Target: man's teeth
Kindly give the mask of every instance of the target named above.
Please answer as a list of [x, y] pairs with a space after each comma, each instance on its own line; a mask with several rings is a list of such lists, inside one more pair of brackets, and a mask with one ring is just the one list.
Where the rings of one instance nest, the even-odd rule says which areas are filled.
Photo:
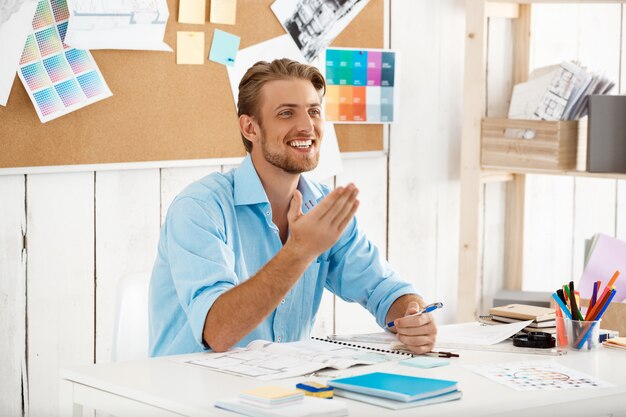
[[312, 140], [295, 140], [290, 142], [289, 141], [289, 145], [293, 147], [302, 148], [306, 148], [312, 145]]

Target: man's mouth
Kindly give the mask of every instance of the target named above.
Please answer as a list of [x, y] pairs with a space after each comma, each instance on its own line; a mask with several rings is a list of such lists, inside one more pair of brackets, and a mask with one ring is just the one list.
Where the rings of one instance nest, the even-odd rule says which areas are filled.
[[313, 141], [312, 139], [309, 139], [305, 140], [293, 140], [288, 142], [288, 145], [295, 148], [304, 149], [308, 148], [313, 145]]

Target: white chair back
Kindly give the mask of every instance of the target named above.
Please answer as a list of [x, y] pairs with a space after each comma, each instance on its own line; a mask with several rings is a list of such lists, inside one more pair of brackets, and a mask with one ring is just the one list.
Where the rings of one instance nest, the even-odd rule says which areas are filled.
[[116, 305], [116, 315], [114, 323], [112, 358], [113, 362], [148, 358], [149, 354], [149, 338], [148, 301], [151, 272], [147, 271], [133, 274], [124, 277], [118, 282]]

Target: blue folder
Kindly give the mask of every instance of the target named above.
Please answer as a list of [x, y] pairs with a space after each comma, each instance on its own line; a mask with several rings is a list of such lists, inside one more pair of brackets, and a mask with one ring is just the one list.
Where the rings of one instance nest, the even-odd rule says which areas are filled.
[[407, 402], [444, 394], [457, 390], [457, 382], [453, 381], [418, 377], [387, 373], [375, 372], [352, 377], [341, 378], [328, 381], [328, 385], [345, 390], [369, 395]]

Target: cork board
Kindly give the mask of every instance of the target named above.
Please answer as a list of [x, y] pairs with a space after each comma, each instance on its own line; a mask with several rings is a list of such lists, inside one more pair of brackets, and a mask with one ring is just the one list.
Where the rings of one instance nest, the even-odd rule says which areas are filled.
[[[209, 61], [202, 65], [175, 65], [175, 53], [146, 51], [102, 50], [92, 52], [114, 96], [44, 124], [40, 122], [20, 80], [16, 78], [6, 107], [0, 107], [0, 168], [136, 162], [236, 157], [245, 155], [238, 129], [236, 111], [225, 66]], [[207, 56], [215, 27], [241, 37], [240, 49], [286, 33], [269, 8], [273, 0], [237, 0], [237, 25], [191, 25], [177, 23], [178, 0], [168, 0], [170, 13], [165, 39], [168, 45], [175, 47], [177, 30], [204, 31]], [[331, 45], [344, 47], [383, 48], [383, 0], [371, 0]], [[336, 125], [340, 151], [345, 152], [383, 150], [383, 125]]]

